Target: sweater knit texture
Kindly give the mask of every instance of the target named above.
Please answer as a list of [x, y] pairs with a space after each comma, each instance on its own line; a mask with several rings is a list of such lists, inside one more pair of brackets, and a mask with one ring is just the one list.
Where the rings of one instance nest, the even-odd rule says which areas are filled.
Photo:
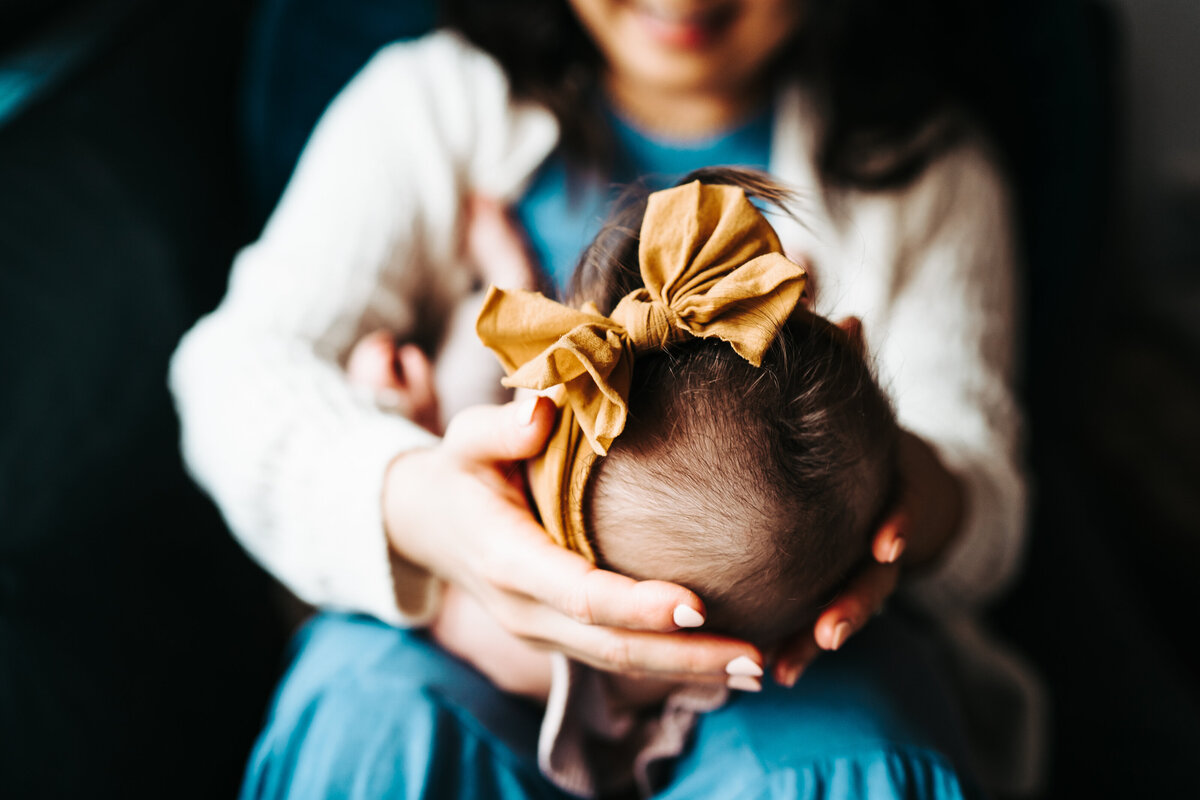
[[[439, 587], [433, 578], [388, 551], [381, 504], [385, 468], [396, 455], [437, 441], [411, 422], [382, 412], [348, 386], [340, 365], [359, 336], [382, 327], [414, 338], [476, 290], [477, 275], [459, 257], [466, 195], [477, 192], [513, 203], [557, 142], [557, 124], [545, 108], [513, 100], [498, 64], [451, 32], [383, 49], [333, 102], [315, 131], [262, 237], [237, 255], [225, 300], [184, 337], [172, 361], [170, 381], [183, 425], [182, 446], [191, 474], [213, 497], [246, 550], [304, 600], [318, 605], [364, 611], [392, 624], [420, 625], [436, 613]], [[777, 179], [798, 190], [803, 225], [781, 214], [770, 218], [790, 256], [810, 262], [818, 282], [815, 312], [830, 318], [859, 316], [883, 386], [892, 396], [901, 425], [923, 438], [965, 483], [967, 499], [963, 532], [930, 573], [910, 582], [910, 595], [972, 639], [981, 639], [972, 622], [975, 610], [1009, 584], [1019, 564], [1024, 534], [1025, 488], [1019, 465], [1020, 418], [1013, 395], [1016, 312], [1012, 217], [1004, 184], [985, 146], [973, 139], [947, 151], [904, 189], [871, 193], [823, 186], [813, 162], [820, 121], [802, 88], [792, 84], [777, 97], [770, 168]], [[1022, 728], [1023, 752], [1005, 761], [1008, 787], [1029, 783], [1036, 752], [1036, 689], [1017, 660], [984, 659], [1030, 708]]]

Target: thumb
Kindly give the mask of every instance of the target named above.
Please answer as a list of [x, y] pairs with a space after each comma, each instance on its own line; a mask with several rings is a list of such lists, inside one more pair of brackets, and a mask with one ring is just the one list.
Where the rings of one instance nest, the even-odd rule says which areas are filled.
[[444, 449], [464, 460], [483, 464], [497, 462], [515, 461], [533, 457], [543, 450], [553, 427], [554, 417], [554, 403], [537, 395], [500, 406], [477, 406], [463, 410], [451, 420], [443, 440]]

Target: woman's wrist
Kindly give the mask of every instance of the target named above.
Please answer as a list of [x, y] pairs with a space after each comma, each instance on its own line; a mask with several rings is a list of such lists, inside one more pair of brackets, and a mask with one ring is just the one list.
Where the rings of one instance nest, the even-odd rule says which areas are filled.
[[412, 532], [420, 528], [417, 518], [419, 511], [414, 502], [414, 492], [419, 492], [421, 482], [416, 479], [418, 462], [433, 449], [429, 447], [421, 447], [401, 452], [389, 461], [385, 469], [381, 499], [385, 537], [393, 558], [402, 560], [422, 569], [429, 570], [427, 560], [419, 551], [420, 537], [412, 537]]
[[904, 431], [899, 444], [899, 460], [902, 479], [903, 505], [909, 516], [909, 524], [905, 535], [904, 562], [907, 567], [924, 567], [936, 562], [950, 547], [962, 530], [966, 508], [966, 492], [963, 480], [946, 467], [934, 449], [920, 437]]
[[430, 450], [426, 447], [401, 452], [391, 460], [385, 470], [382, 495], [384, 529], [393, 581], [393, 592], [397, 608], [408, 624], [421, 625], [430, 623], [438, 612], [444, 585], [413, 550], [403, 533], [412, 528], [402, 523], [413, 520], [413, 511], [404, 490], [410, 485], [410, 477], [396, 466]]

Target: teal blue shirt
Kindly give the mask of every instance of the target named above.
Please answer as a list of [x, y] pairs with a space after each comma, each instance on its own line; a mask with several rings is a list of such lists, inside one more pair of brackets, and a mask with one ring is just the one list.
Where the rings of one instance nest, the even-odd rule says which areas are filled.
[[711, 138], [679, 141], [653, 137], [643, 133], [615, 114], [607, 114], [616, 141], [612, 182], [582, 181], [572, 195], [567, 190], [568, 168], [561, 150], [556, 149], [535, 174], [525, 194], [518, 202], [516, 211], [544, 274], [560, 293], [567, 287], [583, 249], [597, 234], [613, 202], [627, 184], [640, 179], [652, 190], [668, 188], [694, 169], [711, 166], [742, 166], [766, 170], [768, 165], [774, 111], [767, 109], [735, 128]]

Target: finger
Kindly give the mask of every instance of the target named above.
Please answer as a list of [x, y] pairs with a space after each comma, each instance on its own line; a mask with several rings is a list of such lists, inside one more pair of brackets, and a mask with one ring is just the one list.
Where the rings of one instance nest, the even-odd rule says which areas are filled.
[[837, 650], [852, 635], [861, 629], [875, 612], [882, 608], [884, 601], [894, 592], [899, 576], [899, 566], [890, 564], [870, 564], [855, 576], [829, 607], [822, 612], [814, 628], [816, 643], [824, 650]]
[[782, 686], [791, 688], [821, 651], [817, 644], [812, 630], [807, 630], [797, 634], [781, 645], [776, 657], [772, 672], [775, 682]]
[[477, 406], [460, 411], [448, 425], [443, 444], [446, 452], [466, 461], [483, 464], [521, 460], [535, 456], [543, 449], [553, 426], [555, 405], [547, 399], [535, 396], [501, 406]]
[[395, 355], [396, 371], [409, 400], [409, 416], [416, 422], [432, 432], [438, 433], [438, 403], [434, 380], [433, 366], [428, 356], [417, 345], [405, 344], [397, 349]]
[[747, 683], [760, 680], [763, 660], [760, 650], [745, 642], [706, 634], [666, 634], [583, 625], [559, 616], [560, 621], [551, 632], [560, 649], [570, 657], [606, 671], [700, 682], [734, 684], [736, 688], [748, 688]]
[[702, 626], [705, 616], [705, 605], [695, 593], [679, 585], [663, 581], [638, 581], [616, 573], [598, 568], [578, 554], [557, 546], [542, 534], [536, 537], [526, 537], [518, 544], [511, 540], [507, 541], [503, 550], [492, 557], [492, 578], [494, 584], [510, 591], [520, 593], [579, 623], [645, 631], [667, 632]]
[[377, 330], [364, 337], [356, 343], [347, 360], [346, 373], [348, 381], [352, 384], [374, 390], [396, 389], [401, 387], [394, 365], [394, 359], [396, 348], [394, 337], [386, 330]]
[[533, 646], [563, 652], [571, 657], [608, 671], [657, 677], [673, 676], [681, 680], [745, 684], [747, 679], [759, 680], [763, 674], [763, 654], [758, 648], [746, 642], [728, 637], [698, 632], [663, 633], [631, 630], [580, 623], [535, 600], [512, 593], [495, 593], [484, 603], [503, 628]]
[[861, 355], [866, 355], [866, 345], [862, 322], [860, 318], [853, 316], [848, 316], [836, 323], [836, 326], [843, 331], [851, 342], [852, 347]]
[[896, 563], [906, 548], [911, 522], [911, 517], [907, 509], [902, 507], [890, 514], [879, 527], [872, 542], [872, 554], [876, 561], [882, 564]]

